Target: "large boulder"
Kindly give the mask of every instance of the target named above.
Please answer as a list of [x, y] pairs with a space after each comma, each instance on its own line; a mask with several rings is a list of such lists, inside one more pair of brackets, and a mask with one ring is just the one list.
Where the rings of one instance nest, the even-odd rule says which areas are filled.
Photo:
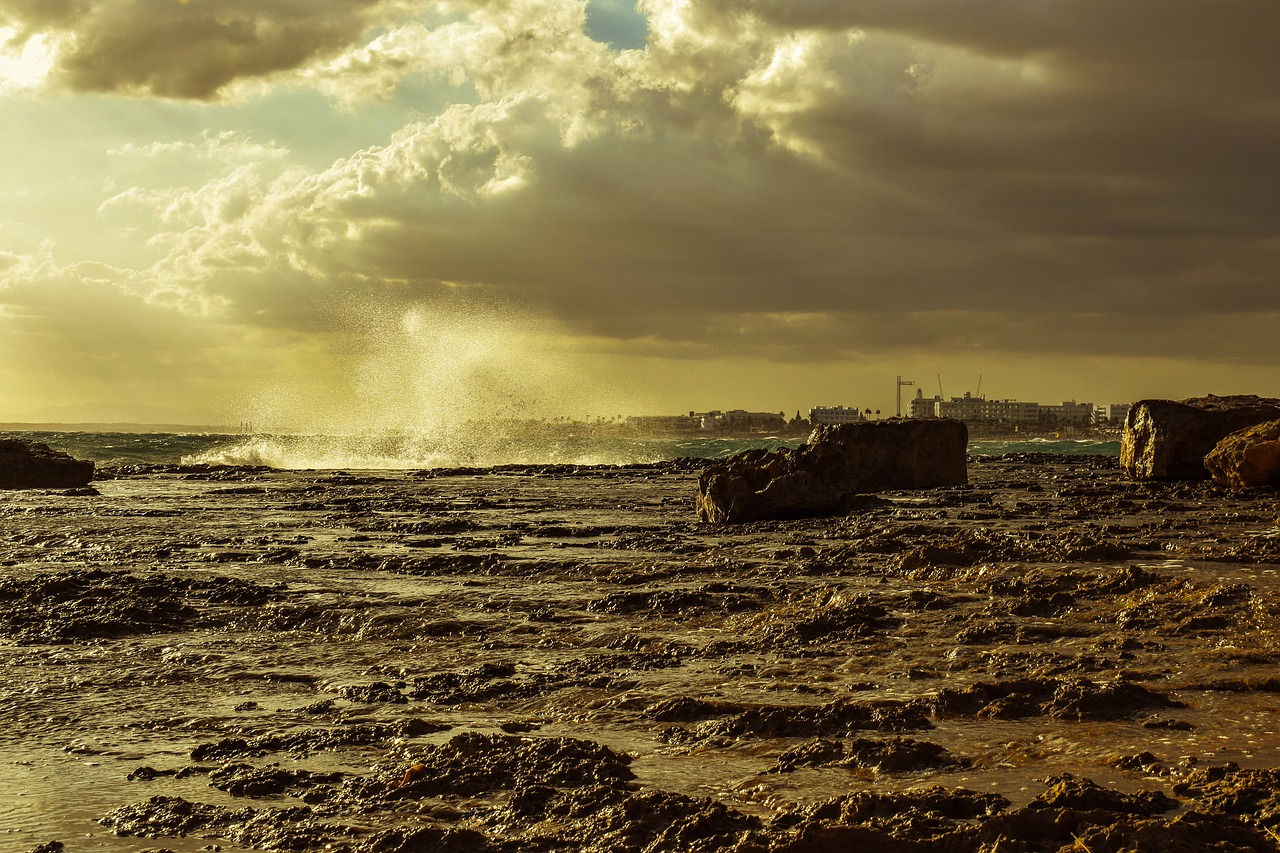
[[67, 454], [50, 448], [46, 445], [21, 439], [0, 439], [0, 489], [55, 489], [84, 487], [91, 481], [94, 473], [94, 462], [75, 459]]
[[751, 450], [707, 466], [699, 478], [698, 512], [702, 521], [717, 523], [827, 515], [847, 510], [857, 495], [887, 490], [959, 485], [967, 483], [967, 428], [962, 421], [946, 419], [894, 419], [882, 421], [816, 427], [807, 443], [794, 450]]
[[1233, 488], [1244, 489], [1271, 486], [1280, 488], [1280, 420], [1271, 420], [1230, 434], [1221, 440], [1204, 459], [1204, 464], [1214, 481]]
[[1269, 420], [1280, 419], [1280, 400], [1249, 395], [1219, 397], [1212, 395], [1178, 402], [1166, 400], [1143, 400], [1131, 406], [1124, 428], [1121, 451], [1121, 465], [1130, 476], [1142, 480], [1196, 480], [1209, 478], [1209, 472], [1204, 463], [1205, 456], [1227, 435]]

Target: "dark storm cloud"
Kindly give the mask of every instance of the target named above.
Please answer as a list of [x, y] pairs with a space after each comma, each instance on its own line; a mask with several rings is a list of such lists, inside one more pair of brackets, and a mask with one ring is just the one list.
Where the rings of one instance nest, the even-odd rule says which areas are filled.
[[[867, 46], [834, 59], [845, 85], [822, 92], [810, 108], [790, 118], [787, 130], [812, 140], [829, 156], [854, 167], [889, 169], [903, 186], [963, 200], [997, 218], [1040, 216], [1052, 230], [1116, 234], [1128, 229], [1176, 236], [1210, 227], [1238, 233], [1253, 215], [1270, 220], [1269, 185], [1278, 172], [1269, 153], [1280, 130], [1280, 112], [1274, 109], [1273, 81], [1280, 78], [1280, 58], [1270, 34], [1280, 31], [1280, 5], [1267, 2], [1124, 4], [1088, 2], [927, 2], [787, 3], [762, 0], [745, 6], [779, 27], [861, 27], [870, 34]], [[888, 62], [896, 48], [898, 68], [914, 72], [873, 96], [858, 66], [868, 50], [880, 50]], [[1255, 230], [1268, 233], [1269, 220]]]
[[370, 15], [384, 0], [103, 0], [90, 3], [72, 0], [0, 0], [0, 18], [12, 21], [29, 32], [52, 26], [71, 32], [58, 59], [55, 78], [68, 88], [84, 91], [150, 93], [168, 97], [202, 99], [213, 97], [230, 82], [295, 68], [312, 58], [334, 52], [360, 40], [370, 22]]
[[[1280, 288], [1275, 288], [1276, 244], [1205, 227], [1206, 236], [1171, 238], [1158, 223], [1172, 214], [1155, 205], [1149, 215], [1125, 221], [1072, 184], [1025, 195], [1021, 216], [1013, 204], [1001, 211], [999, 176], [987, 175], [986, 200], [926, 184], [903, 193], [905, 180], [881, 173], [874, 180], [846, 171], [825, 169], [781, 150], [728, 153], [686, 141], [640, 142], [603, 138], [566, 153], [541, 153], [537, 187], [480, 205], [456, 202], [411, 216], [404, 213], [367, 229], [343, 257], [348, 270], [376, 268], [389, 277], [410, 280], [426, 271], [441, 279], [485, 282], [496, 292], [554, 307], [557, 313], [606, 336], [696, 338], [722, 314], [759, 313], [988, 311], [1019, 315], [1085, 310], [1152, 317], [1191, 312], [1280, 310]], [[339, 222], [370, 215], [377, 198], [339, 201], [332, 215]], [[1069, 200], [1084, 227], [1063, 227]], [[1115, 232], [1105, 234], [1096, 217], [1114, 217]], [[990, 327], [990, 341], [1014, 341], [997, 327]], [[920, 327], [901, 325], [903, 335]], [[764, 333], [742, 339], [765, 341]]]
[[[829, 77], [800, 108], [772, 118], [776, 138], [879, 181], [918, 206], [896, 260], [868, 253], [850, 266], [851, 279], [868, 274], [910, 299], [947, 304], [956, 292], [990, 309], [1032, 310], [1069, 294], [1114, 312], [1139, 311], [1167, 315], [1276, 309], [1277, 256], [1272, 236], [1280, 232], [1280, 210], [1274, 203], [1280, 123], [1272, 81], [1280, 78], [1280, 58], [1270, 34], [1280, 31], [1280, 5], [1272, 3], [924, 2], [715, 2], [706, 5], [725, 16], [754, 14], [779, 31], [827, 32], [860, 27], [865, 39], [827, 59]], [[947, 252], [938, 239], [967, 226], [971, 251]], [[854, 244], [868, 227], [865, 222], [849, 231]], [[875, 73], [896, 68], [896, 79]], [[896, 285], [891, 270], [907, 273]]]
[[90, 5], [89, 0], [4, 0], [0, 5], [0, 22], [7, 22], [11, 25], [21, 25], [25, 27], [38, 28], [50, 26], [67, 27], [83, 15]]
[[[419, 302], [458, 292], [550, 312], [583, 333], [690, 352], [748, 352], [786, 360], [899, 346], [1057, 351], [1118, 346], [1154, 354], [1265, 359], [1276, 353], [1253, 319], [1280, 313], [1276, 147], [1280, 140], [1280, 110], [1265, 80], [1280, 77], [1269, 39], [1280, 7], [1262, 3], [1113, 5], [1096, 2], [823, 2], [646, 0], [648, 48], [620, 54], [589, 38], [583, 4], [558, 0], [471, 4], [447, 28], [403, 27], [383, 46], [342, 67], [352, 78], [414, 67], [473, 82], [478, 99], [407, 124], [384, 145], [359, 151], [322, 172], [264, 186], [235, 221], [207, 221], [174, 234], [162, 278], [195, 303], [215, 305], [245, 322], [313, 332], [332, 321], [318, 305], [360, 288]], [[266, 64], [231, 62], [243, 74], [338, 43], [374, 6], [318, 4], [260, 6], [269, 21], [321, 21], [292, 53], [273, 51], [270, 37], [253, 42]], [[251, 16], [250, 6], [231, 3], [194, 20], [216, 28]], [[223, 190], [211, 183], [197, 192], [216, 210]], [[1224, 344], [1220, 332], [1234, 326], [1249, 333]], [[123, 81], [146, 65], [119, 61]], [[1170, 332], [1132, 332], [1143, 321]], [[149, 63], [179, 74], [177, 60]]]
[[784, 28], [861, 28], [902, 33], [934, 43], [959, 46], [987, 55], [1017, 58], [1042, 57], [1061, 62], [1074, 78], [1112, 78], [1116, 82], [1151, 84], [1166, 92], [1171, 78], [1195, 83], [1194, 88], [1223, 95], [1222, 87], [1270, 91], [1275, 65], [1274, 35], [1280, 24], [1280, 7], [1269, 0], [1167, 0], [1118, 3], [1103, 0], [970, 0], [961, 4], [950, 0], [744, 0], [706, 0], [700, 5], [717, 15], [740, 16], [753, 15]]

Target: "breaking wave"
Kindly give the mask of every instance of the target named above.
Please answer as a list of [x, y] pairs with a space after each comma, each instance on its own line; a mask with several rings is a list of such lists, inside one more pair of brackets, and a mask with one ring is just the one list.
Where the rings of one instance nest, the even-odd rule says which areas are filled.
[[393, 434], [373, 436], [246, 436], [180, 458], [186, 464], [262, 465], [283, 469], [353, 469], [364, 470], [490, 467], [505, 465], [615, 465], [651, 463], [684, 457], [719, 459], [752, 447], [774, 448], [799, 445], [804, 439], [642, 438], [565, 435], [514, 435], [475, 434], [446, 437], [412, 434]]

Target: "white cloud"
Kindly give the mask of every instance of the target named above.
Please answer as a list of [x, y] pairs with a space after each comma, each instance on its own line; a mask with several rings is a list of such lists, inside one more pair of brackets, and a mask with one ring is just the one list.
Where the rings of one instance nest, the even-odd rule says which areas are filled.
[[205, 130], [197, 138], [165, 142], [155, 141], [142, 144], [130, 142], [119, 148], [109, 149], [110, 156], [123, 157], [155, 158], [169, 156], [189, 156], [208, 161], [231, 163], [242, 163], [247, 160], [260, 161], [281, 159], [289, 156], [289, 150], [277, 142], [257, 142], [241, 132], [232, 130], [216, 132]]

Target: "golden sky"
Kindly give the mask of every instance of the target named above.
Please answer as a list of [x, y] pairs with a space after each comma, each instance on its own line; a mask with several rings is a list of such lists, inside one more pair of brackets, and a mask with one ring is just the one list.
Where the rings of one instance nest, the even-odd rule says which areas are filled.
[[0, 0], [0, 421], [263, 422], [291, 426], [414, 425], [438, 410], [577, 418], [727, 408], [785, 412], [837, 404], [892, 410], [897, 374], [951, 397], [969, 391], [1046, 403], [1245, 393], [1280, 396], [1280, 50], [1280, 2], [1254, 0], [432, 0]]

